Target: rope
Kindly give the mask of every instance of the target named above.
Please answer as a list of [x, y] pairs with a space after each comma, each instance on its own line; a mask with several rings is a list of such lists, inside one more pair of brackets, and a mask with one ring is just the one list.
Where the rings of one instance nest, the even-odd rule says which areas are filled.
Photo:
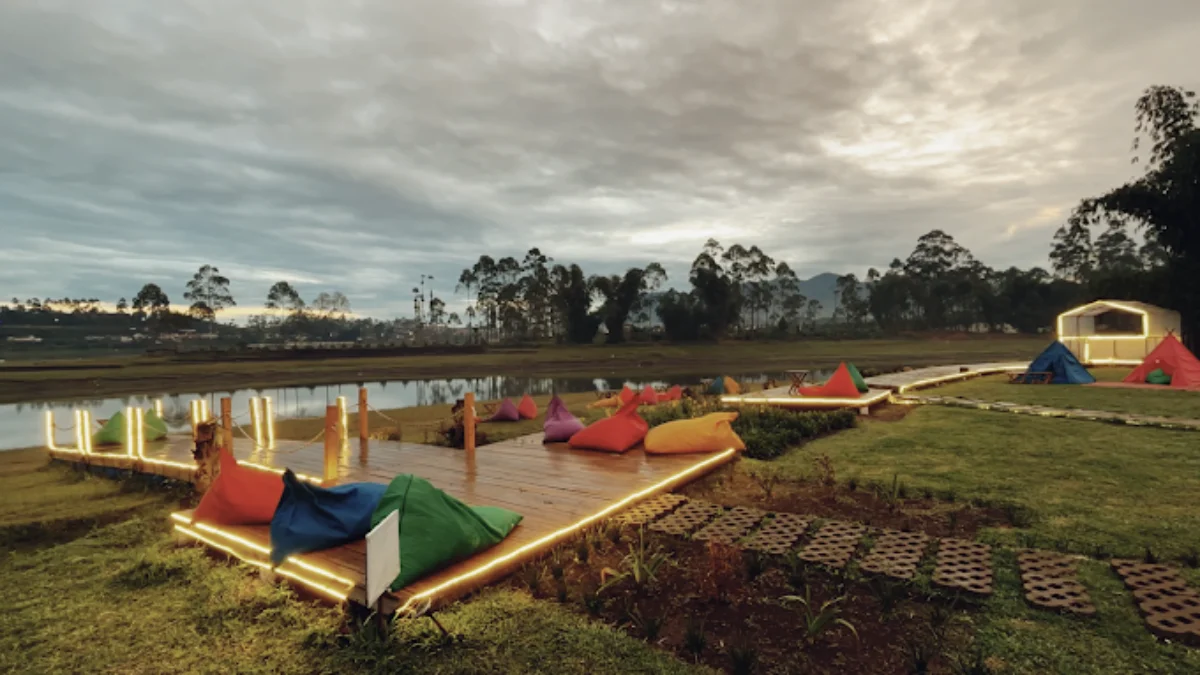
[[401, 423], [379, 410], [368, 404], [368, 409], [374, 412], [382, 417], [387, 420], [395, 424], [400, 425]]
[[55, 422], [55, 428], [60, 431], [69, 431], [74, 429], [75, 425], [72, 423], [71, 425], [64, 427], [59, 425]]
[[302, 445], [293, 448], [283, 449], [285, 450], [276, 449], [269, 451], [275, 454], [285, 455], [294, 453], [307, 448], [315, 444], [319, 440], [323, 439], [324, 435], [324, 429], [315, 435], [312, 439]]

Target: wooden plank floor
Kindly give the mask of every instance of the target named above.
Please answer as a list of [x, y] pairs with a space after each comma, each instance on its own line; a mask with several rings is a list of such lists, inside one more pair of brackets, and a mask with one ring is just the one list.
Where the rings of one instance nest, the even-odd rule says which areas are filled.
[[[554, 543], [570, 536], [581, 523], [588, 524], [648, 496], [682, 485], [737, 457], [735, 452], [651, 457], [638, 448], [622, 455], [572, 450], [561, 444], [542, 445], [540, 433], [480, 447], [471, 458], [465, 451], [405, 442], [372, 441], [363, 453], [356, 439], [341, 448], [337, 484], [362, 481], [386, 483], [399, 473], [414, 473], [468, 504], [501, 506], [520, 513], [524, 520], [501, 544], [419, 581], [388, 598], [384, 609], [408, 609], [430, 604], [436, 607], [507, 574]], [[365, 542], [359, 542], [294, 557], [275, 571], [333, 597], [362, 603], [364, 598]], [[261, 567], [268, 566], [269, 540], [268, 527], [213, 527], [190, 522], [190, 510], [172, 514], [178, 531]], [[260, 449], [247, 439], [235, 439], [234, 454], [240, 460], [276, 468], [287, 467], [307, 476], [320, 477], [323, 470], [323, 445], [280, 440], [274, 451]], [[145, 458], [184, 463], [191, 461], [191, 439], [174, 436], [163, 442], [146, 445]], [[110, 466], [121, 462], [113, 458], [103, 462]]]

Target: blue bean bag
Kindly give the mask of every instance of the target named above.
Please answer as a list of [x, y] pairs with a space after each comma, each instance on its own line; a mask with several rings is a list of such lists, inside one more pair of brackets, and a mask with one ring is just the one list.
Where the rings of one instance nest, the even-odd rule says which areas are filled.
[[371, 483], [354, 483], [326, 488], [302, 481], [289, 469], [283, 475], [284, 489], [270, 526], [271, 561], [273, 565], [279, 565], [290, 555], [329, 548], [361, 539], [370, 531], [372, 515], [387, 489], [386, 485]]

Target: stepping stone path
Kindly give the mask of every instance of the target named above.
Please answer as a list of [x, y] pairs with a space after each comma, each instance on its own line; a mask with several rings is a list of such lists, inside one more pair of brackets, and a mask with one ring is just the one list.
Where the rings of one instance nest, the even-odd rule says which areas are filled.
[[914, 576], [918, 566], [930, 541], [930, 537], [922, 532], [906, 532], [884, 529], [879, 535], [870, 551], [860, 564], [860, 568], [867, 572], [878, 574], [901, 580], [911, 580]]
[[744, 544], [744, 548], [774, 555], [785, 555], [793, 550], [797, 542], [806, 531], [812, 520], [792, 513], [776, 513], [773, 518], [765, 522], [761, 528], [747, 539]]
[[757, 509], [738, 506], [729, 510], [715, 520], [696, 532], [693, 538], [697, 540], [729, 545], [734, 544], [741, 539], [766, 517], [766, 512]]
[[939, 541], [936, 565], [932, 579], [933, 583], [948, 588], [967, 591], [980, 595], [990, 595], [992, 591], [992, 580], [991, 547], [985, 544], [953, 538], [946, 538]]
[[650, 530], [677, 536], [685, 536], [697, 530], [723, 511], [722, 507], [712, 503], [696, 500], [688, 500], [676, 510], [650, 524]]
[[1161, 638], [1176, 640], [1200, 647], [1200, 593], [1188, 585], [1176, 569], [1165, 565], [1151, 564], [1130, 560], [1112, 560], [1112, 567], [1134, 596], [1135, 601], [1150, 631]]
[[866, 532], [865, 526], [857, 523], [831, 520], [822, 526], [800, 552], [799, 558], [807, 562], [821, 564], [840, 569], [845, 566], [855, 552], [862, 537]]
[[1051, 610], [1063, 611], [1086, 616], [1094, 615], [1096, 611], [1084, 586], [1076, 579], [1077, 571], [1077, 562], [1070, 557], [1048, 551], [1026, 550], [1018, 553], [1018, 561], [1022, 583], [1026, 600], [1034, 606]]
[[615, 518], [620, 523], [639, 526], [647, 524], [669, 513], [688, 499], [682, 495], [671, 493], [664, 493], [642, 501], [626, 510]]
[[1155, 427], [1168, 429], [1200, 431], [1200, 420], [1179, 418], [1174, 418], [1126, 413], [1080, 409], [1064, 409], [1033, 405], [1024, 405], [1007, 402], [998, 402], [956, 397], [926, 396], [908, 395], [905, 399], [916, 403], [983, 410], [988, 410], [1030, 415], [1102, 422], [1135, 426]]

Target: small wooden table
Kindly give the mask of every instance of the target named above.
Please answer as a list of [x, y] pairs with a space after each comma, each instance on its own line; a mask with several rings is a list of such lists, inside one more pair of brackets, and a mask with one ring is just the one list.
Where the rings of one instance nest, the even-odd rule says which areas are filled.
[[791, 379], [791, 384], [789, 388], [789, 395], [798, 395], [801, 387], [803, 387], [810, 373], [810, 370], [787, 370], [786, 373]]

